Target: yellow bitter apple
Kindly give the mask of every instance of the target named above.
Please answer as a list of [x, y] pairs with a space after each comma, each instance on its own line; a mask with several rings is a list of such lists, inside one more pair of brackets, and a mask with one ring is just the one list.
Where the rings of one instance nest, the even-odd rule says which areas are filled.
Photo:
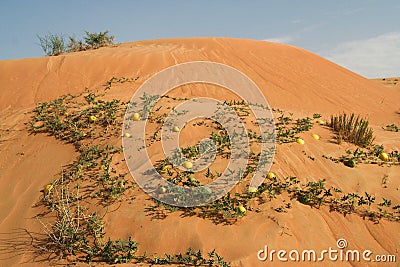
[[172, 130], [174, 131], [172, 132], [179, 132], [180, 130], [181, 129], [177, 126], [174, 126]]
[[187, 161], [184, 163], [184, 167], [187, 169], [191, 169], [193, 166], [192, 162], [188, 161]]
[[317, 121], [316, 119], [316, 123], [320, 124], [318, 125], [323, 125], [326, 123], [322, 120], [318, 119]]
[[245, 214], [246, 212], [246, 208], [242, 205], [241, 204], [238, 208], [241, 213]]
[[167, 191], [168, 190], [164, 187], [161, 187], [160, 190], [161, 193], [166, 193]]
[[191, 183], [195, 183], [198, 181], [193, 177], [189, 177], [188, 181]]
[[44, 187], [44, 192], [45, 194], [49, 194], [52, 189], [53, 189], [53, 185], [51, 184], [49, 184]]
[[249, 187], [248, 190], [249, 193], [256, 193], [258, 190], [258, 188], [256, 187]]
[[381, 154], [380, 152], [379, 158], [384, 161], [388, 161], [389, 159], [389, 157], [387, 153], [383, 152]]
[[316, 139], [314, 140], [319, 140], [320, 139], [319, 135], [315, 134], [312, 134], [312, 138]]
[[92, 122], [96, 122], [97, 120], [96, 116], [91, 115], [89, 118], [89, 121]]
[[132, 117], [134, 121], [140, 121], [141, 119], [141, 117], [139, 113], [134, 113]]
[[128, 133], [124, 133], [124, 137], [126, 138], [130, 138], [131, 136], [132, 135]]
[[273, 172], [269, 172], [267, 175], [268, 180], [269, 179], [272, 179], [276, 177], [274, 173]]
[[297, 143], [303, 145], [305, 143], [303, 139], [302, 138], [298, 138], [296, 141]]
[[168, 172], [171, 168], [171, 166], [170, 165], [166, 165], [162, 167], [162, 172]]

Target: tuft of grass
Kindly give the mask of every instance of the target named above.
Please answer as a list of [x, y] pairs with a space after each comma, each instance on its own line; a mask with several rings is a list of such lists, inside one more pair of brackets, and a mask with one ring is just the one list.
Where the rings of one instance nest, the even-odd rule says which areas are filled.
[[339, 144], [343, 140], [354, 144], [362, 147], [366, 147], [372, 144], [374, 137], [372, 128], [369, 127], [369, 123], [366, 119], [360, 118], [360, 116], [353, 113], [350, 116], [345, 113], [339, 115], [332, 115], [329, 125], [338, 135], [337, 139]]

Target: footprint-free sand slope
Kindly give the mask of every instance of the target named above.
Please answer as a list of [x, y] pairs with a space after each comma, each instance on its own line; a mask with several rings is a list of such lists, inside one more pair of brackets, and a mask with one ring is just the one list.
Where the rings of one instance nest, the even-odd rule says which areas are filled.
[[[28, 245], [19, 247], [22, 255], [15, 256], [16, 250], [6, 248], [5, 237], [18, 239], [13, 233], [21, 227], [40, 231], [40, 225], [31, 218], [39, 212], [33, 206], [40, 199], [43, 186], [54, 179], [63, 167], [77, 157], [73, 147], [44, 135], [28, 135], [25, 123], [30, 120], [30, 112], [38, 102], [51, 100], [64, 94], [82, 92], [86, 87], [91, 89], [100, 88], [112, 77], [139, 78], [133, 83], [113, 87], [106, 96], [129, 100], [137, 88], [147, 79], [162, 69], [179, 63], [201, 60], [223, 63], [238, 69], [252, 79], [263, 92], [271, 107], [293, 112], [297, 117], [311, 116], [315, 113], [321, 113], [325, 119], [340, 112], [354, 112], [367, 117], [376, 131], [376, 142], [390, 149], [400, 150], [400, 138], [398, 133], [383, 131], [380, 127], [394, 123], [400, 125], [400, 91], [385, 87], [358, 75], [305, 50], [291, 46], [260, 41], [223, 38], [190, 38], [142, 41], [54, 57], [0, 61], [0, 185], [1, 206], [0, 217], [1, 266], [18, 265], [27, 260], [30, 265], [48, 265], [44, 263], [30, 262], [31, 254], [27, 251]], [[209, 251], [215, 249], [235, 266], [264, 266], [257, 260], [256, 253], [266, 245], [273, 249], [310, 249], [321, 250], [336, 246], [337, 238], [345, 238], [352, 249], [369, 249], [377, 253], [394, 254], [399, 258], [400, 227], [398, 223], [382, 220], [377, 224], [353, 214], [345, 216], [334, 212], [330, 213], [328, 208], [313, 209], [294, 200], [287, 214], [275, 212], [276, 203], [265, 203], [260, 213], [251, 212], [235, 224], [227, 226], [214, 224], [209, 220], [196, 217], [181, 217], [178, 211], [161, 220], [154, 220], [145, 209], [153, 203], [137, 188], [135, 200], [131, 204], [123, 203], [119, 209], [105, 217], [107, 233], [114, 237], [124, 238], [131, 236], [140, 243], [140, 251], [157, 254], [183, 252], [189, 247]], [[352, 169], [323, 158], [322, 155], [339, 156], [347, 149], [355, 147], [345, 143], [339, 145], [332, 143], [333, 133], [325, 127], [315, 126], [311, 131], [322, 137], [318, 142], [311, 138], [311, 132], [303, 134], [306, 145], [291, 144], [279, 146], [272, 170], [280, 177], [292, 175], [297, 177], [303, 182], [326, 178], [328, 186], [340, 187], [344, 191], [362, 194], [366, 191], [375, 194], [379, 200], [382, 196], [399, 205], [400, 167], [381, 167], [374, 165], [362, 165]], [[197, 87], [188, 85], [176, 89], [174, 94], [188, 97], [198, 95]], [[213, 86], [204, 86], [203, 93], [210, 97], [224, 98], [224, 93]], [[343, 263], [339, 266], [365, 266], [365, 263]], [[384, 175], [388, 176], [387, 188], [381, 185]], [[278, 266], [276, 261], [265, 266]], [[334, 266], [327, 261], [323, 266]], [[279, 200], [289, 201], [282, 196]]]

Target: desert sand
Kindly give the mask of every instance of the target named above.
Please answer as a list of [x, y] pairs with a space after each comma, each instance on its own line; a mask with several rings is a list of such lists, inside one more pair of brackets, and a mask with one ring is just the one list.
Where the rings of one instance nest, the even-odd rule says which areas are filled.
[[[295, 118], [299, 118], [319, 113], [326, 122], [332, 114], [344, 112], [359, 114], [367, 118], [375, 132], [375, 143], [384, 145], [386, 151], [400, 150], [400, 134], [381, 129], [388, 124], [400, 124], [400, 92], [365, 78], [303, 49], [288, 45], [259, 41], [224, 38], [189, 38], [140, 41], [52, 57], [0, 61], [0, 197], [0, 266], [48, 266], [50, 262], [34, 260], [35, 251], [25, 230], [44, 234], [41, 224], [34, 218], [42, 209], [33, 207], [41, 200], [43, 187], [59, 176], [62, 169], [75, 161], [78, 153], [73, 145], [44, 134], [31, 134], [28, 130], [33, 110], [37, 103], [51, 100], [65, 94], [79, 94], [87, 88], [94, 90], [100, 89], [113, 77], [139, 78], [131, 82], [113, 85], [106, 95], [106, 99], [117, 98], [127, 102], [139, 86], [150, 77], [162, 69], [180, 63], [192, 61], [212, 61], [226, 64], [240, 70], [253, 80], [263, 92], [271, 107], [293, 113]], [[138, 186], [128, 192], [132, 200], [113, 204], [110, 212], [105, 215], [106, 233], [113, 238], [126, 238], [130, 236], [139, 243], [139, 251], [148, 255], [185, 252], [189, 246], [206, 252], [214, 249], [234, 266], [273, 266], [288, 265], [277, 262], [259, 262], [256, 253], [266, 245], [274, 249], [319, 249], [335, 248], [338, 238], [346, 238], [351, 249], [370, 249], [376, 254], [394, 254], [400, 262], [400, 222], [383, 219], [372, 221], [357, 214], [344, 214], [334, 211], [330, 212], [329, 207], [313, 208], [283, 194], [270, 202], [257, 206], [261, 212], [249, 211], [232, 225], [218, 224], [209, 219], [196, 216], [182, 216], [182, 212], [165, 212], [166, 218], [154, 218], [147, 210], [155, 203]], [[278, 145], [271, 170], [279, 177], [295, 176], [303, 183], [325, 179], [327, 185], [340, 188], [347, 193], [353, 192], [362, 195], [366, 192], [372, 193], [378, 199], [390, 199], [394, 205], [400, 204], [400, 166], [361, 164], [355, 168], [350, 168], [327, 159], [323, 155], [337, 157], [344, 154], [347, 149], [355, 149], [354, 145], [344, 142], [339, 145], [334, 142], [334, 133], [327, 127], [314, 125], [312, 130], [299, 134], [306, 141], [304, 146], [293, 143]], [[189, 98], [200, 94], [222, 99], [227, 95], [216, 87], [188, 85], [176, 89], [173, 94]], [[343, 262], [335, 263], [327, 261], [323, 266], [367, 266], [361, 262]], [[196, 137], [189, 128], [181, 133], [188, 144]], [[289, 201], [292, 207], [285, 212], [277, 212], [276, 209]], [[389, 264], [369, 263], [369, 266], [397, 266], [393, 263]], [[118, 164], [113, 167], [126, 172], [125, 164]], [[311, 133], [319, 134], [320, 140], [313, 140]], [[157, 149], [153, 150], [155, 160], [159, 157]], [[386, 174], [386, 187], [381, 183]], [[120, 145], [120, 138], [111, 141]], [[294, 266], [307, 266], [301, 262]]]
[[400, 78], [398, 77], [393, 77], [389, 78], [383, 78], [371, 79], [373, 80], [385, 86], [385, 87], [392, 88], [397, 88], [397, 90], [400, 86], [400, 82], [399, 84]]

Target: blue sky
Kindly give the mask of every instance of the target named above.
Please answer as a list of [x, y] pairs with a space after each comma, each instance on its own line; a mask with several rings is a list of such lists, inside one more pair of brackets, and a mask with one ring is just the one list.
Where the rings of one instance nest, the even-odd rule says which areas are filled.
[[35, 34], [43, 35], [49, 32], [80, 36], [85, 31], [98, 32], [107, 29], [116, 37], [116, 42], [125, 42], [139, 40], [173, 37], [211, 36], [244, 38], [282, 42], [301, 47], [316, 53], [367, 77], [383, 77], [400, 76], [400, 1], [394, 0], [381, 1], [377, 0], [340, 0], [332, 1], [310, 0], [256, 1], [215, 0], [211, 1], [172, 0], [156, 1], [151, 0], [133, 1], [71, 0], [67, 1], [49, 0], [28, 1], [10, 0], [1, 0], [0, 5], [0, 59], [8, 59], [32, 57], [39, 57], [43, 55]]

